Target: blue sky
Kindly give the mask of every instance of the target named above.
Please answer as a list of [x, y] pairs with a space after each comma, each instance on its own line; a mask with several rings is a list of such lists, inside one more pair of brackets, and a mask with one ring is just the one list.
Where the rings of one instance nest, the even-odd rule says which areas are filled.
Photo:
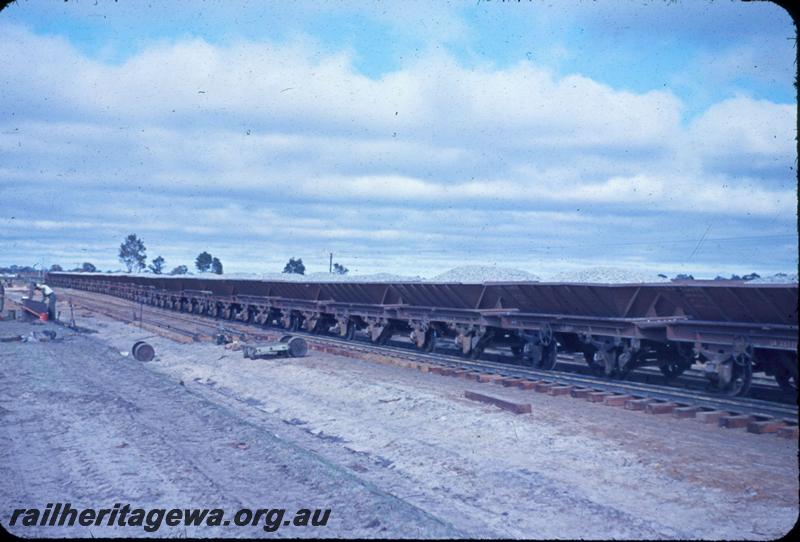
[[220, 256], [229, 271], [276, 271], [289, 256], [302, 256], [312, 270], [326, 270], [329, 250], [353, 270], [432, 274], [463, 263], [512, 265], [543, 275], [566, 268], [609, 265], [703, 274], [790, 271], [797, 267], [796, 176], [795, 28], [788, 14], [770, 2], [480, 2], [163, 2], [152, 7], [140, 2], [17, 2], [0, 12], [0, 188], [4, 208], [0, 220], [0, 265], [37, 262], [70, 266], [89, 259], [104, 268], [118, 268], [114, 253], [123, 236], [135, 230], [145, 241], [150, 256], [163, 255], [169, 265], [188, 264], [201, 249]]

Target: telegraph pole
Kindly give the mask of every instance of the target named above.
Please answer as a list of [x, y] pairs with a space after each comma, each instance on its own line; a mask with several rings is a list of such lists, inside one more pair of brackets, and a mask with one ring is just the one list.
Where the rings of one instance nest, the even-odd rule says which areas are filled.
[[329, 274], [332, 274], [332, 270], [333, 260], [332, 262], [333, 257], [333, 253], [331, 251], [330, 255], [329, 264]]

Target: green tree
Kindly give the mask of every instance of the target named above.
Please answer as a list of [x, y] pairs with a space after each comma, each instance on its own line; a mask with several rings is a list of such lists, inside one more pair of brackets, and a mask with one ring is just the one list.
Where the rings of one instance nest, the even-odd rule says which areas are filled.
[[82, 264], [81, 271], [84, 272], [96, 272], [97, 270], [96, 266], [89, 262], [85, 262]]
[[164, 258], [160, 255], [152, 260], [150, 266], [149, 264], [149, 269], [155, 274], [162, 274], [165, 262]]
[[59, 272], [63, 271], [63, 268], [61, 266], [57, 264], [53, 264], [50, 268], [50, 272]]
[[333, 266], [333, 272], [336, 274], [344, 275], [348, 273], [349, 269], [338, 263], [334, 263]]
[[212, 256], [208, 252], [204, 251], [197, 256], [195, 264], [197, 269], [201, 272], [206, 272], [210, 269], [213, 260]]
[[288, 262], [285, 266], [283, 272], [284, 273], [298, 274], [303, 275], [305, 271], [305, 267], [303, 263], [301, 258], [296, 259], [290, 258]]
[[170, 275], [183, 275], [188, 273], [188, 267], [185, 265], [180, 265], [176, 267], [170, 272]]
[[211, 272], [219, 275], [223, 274], [223, 267], [221, 262], [218, 258], [214, 257], [211, 264]]
[[143, 242], [134, 234], [129, 234], [120, 246], [118, 259], [127, 267], [128, 272], [135, 270], [138, 272], [145, 268], [146, 254], [146, 248]]

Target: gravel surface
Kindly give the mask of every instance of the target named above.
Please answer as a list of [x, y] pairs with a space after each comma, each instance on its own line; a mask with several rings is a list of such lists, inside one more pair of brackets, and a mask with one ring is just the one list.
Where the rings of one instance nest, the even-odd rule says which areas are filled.
[[659, 276], [657, 273], [650, 273], [620, 268], [610, 267], [594, 267], [575, 271], [560, 273], [547, 280], [554, 282], [600, 283], [607, 283], [611, 284], [622, 283], [647, 283], [670, 282], [669, 278]]
[[111, 275], [130, 276], [139, 276], [151, 278], [179, 279], [184, 278], [196, 278], [206, 280], [223, 280], [227, 279], [298, 282], [401, 282], [410, 281], [414, 282], [424, 280], [419, 276], [404, 276], [385, 273], [358, 275], [348, 274], [343, 275], [326, 273], [312, 273], [304, 275], [289, 273], [227, 273], [220, 275], [209, 273], [190, 274], [173, 276], [169, 275], [154, 275], [150, 273], [100, 273], [86, 274], [105, 276]]
[[516, 269], [493, 266], [484, 266], [470, 265], [457, 267], [435, 276], [430, 280], [438, 282], [448, 282], [477, 283], [494, 281], [498, 282], [503, 281], [540, 281], [539, 277], [528, 272]]
[[[461, 536], [485, 538], [542, 538], [773, 539], [789, 531], [798, 516], [797, 442], [664, 417], [446, 377], [315, 352], [303, 359], [245, 360], [240, 353], [209, 344], [180, 345], [133, 327], [78, 311], [78, 323], [100, 332], [61, 343], [21, 344], [1, 343], [2, 490], [2, 502], [39, 504], [58, 499], [96, 505], [126, 500], [144, 505], [167, 502], [183, 506], [221, 503], [229, 509], [301, 502], [339, 510], [340, 523], [320, 536]], [[518, 416], [463, 398], [465, 388], [533, 404], [533, 414]], [[157, 359], [144, 365], [120, 354], [142, 337], [156, 347]], [[236, 536], [260, 536], [265, 533], [238, 529]], [[275, 477], [274, 467], [286, 465], [289, 470]], [[189, 536], [214, 536], [211, 531], [196, 531]], [[246, 451], [231, 446], [239, 441], [249, 445]]]
[[[72, 508], [110, 508], [116, 503], [130, 503], [133, 508], [221, 508], [231, 515], [241, 508], [285, 508], [293, 512], [302, 508], [332, 508], [328, 527], [316, 528], [283, 527], [276, 535], [298, 537], [450, 537], [462, 534], [448, 524], [357, 477], [350, 469], [330, 462], [274, 434], [227, 405], [209, 401], [182, 384], [125, 356], [93, 337], [68, 333], [58, 342], [0, 344], [0, 408], [0, 502], [4, 503], [0, 517], [7, 526], [13, 508], [40, 507], [55, 501], [71, 503]], [[24, 527], [8, 526], [11, 532], [23, 537], [73, 536], [140, 536], [149, 534], [136, 527]], [[151, 536], [265, 536], [260, 526], [164, 528]], [[28, 324], [0, 322], [3, 337], [43, 327]], [[47, 325], [62, 334], [65, 328]]]
[[750, 282], [757, 283], [798, 283], [798, 273], [790, 274], [780, 273], [774, 275], [762, 277], [753, 280]]
[[[349, 274], [313, 273], [302, 275], [285, 273], [243, 274], [233, 273], [217, 277], [219, 278], [276, 281], [313, 282], [396, 282], [419, 281], [424, 280], [418, 276], [407, 276], [384, 273], [357, 275]], [[204, 279], [207, 275], [202, 275]]]

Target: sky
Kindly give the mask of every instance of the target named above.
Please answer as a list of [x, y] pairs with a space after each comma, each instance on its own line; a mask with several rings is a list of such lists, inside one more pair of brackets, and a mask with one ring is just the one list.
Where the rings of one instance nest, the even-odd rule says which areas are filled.
[[134, 232], [146, 243], [148, 259], [164, 256], [167, 268], [191, 264], [204, 249], [221, 259], [227, 272], [276, 272], [291, 257], [302, 257], [309, 272], [328, 270], [328, 254], [357, 274], [382, 272], [429, 276], [463, 264], [515, 267], [543, 276], [597, 265], [713, 277], [718, 274], [797, 272], [797, 177], [796, 28], [787, 12], [771, 2], [687, 1], [459, 1], [125, 2], [66, 2], [17, 1], [0, 12], [0, 265], [76, 266], [87, 260], [102, 269], [120, 269], [116, 251], [126, 235]]

